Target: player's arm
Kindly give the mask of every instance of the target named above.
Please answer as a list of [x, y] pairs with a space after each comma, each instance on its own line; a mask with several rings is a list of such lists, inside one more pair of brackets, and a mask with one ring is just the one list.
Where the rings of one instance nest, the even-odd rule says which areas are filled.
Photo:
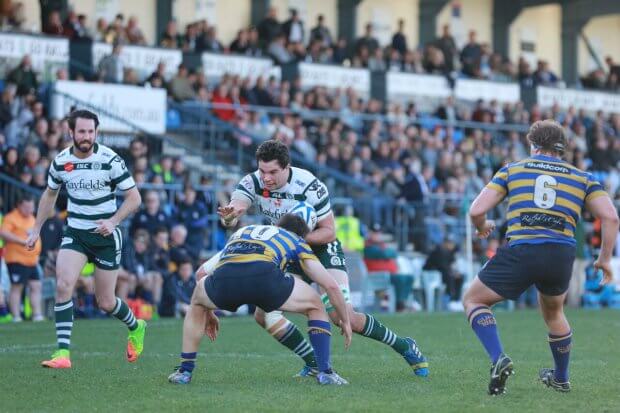
[[481, 192], [473, 202], [470, 208], [469, 213], [471, 220], [477, 231], [477, 235], [481, 238], [485, 238], [489, 236], [495, 228], [495, 223], [491, 220], [486, 219], [487, 212], [497, 206], [505, 197], [507, 193], [508, 167], [505, 166], [496, 173], [493, 178]]
[[116, 212], [110, 219], [115, 226], [117, 226], [132, 213], [136, 211], [140, 206], [142, 202], [140, 194], [138, 190], [135, 186], [125, 191], [124, 192], [124, 198], [123, 202], [119, 208]]
[[301, 259], [301, 266], [305, 273], [314, 281], [322, 287], [327, 294], [341, 321], [340, 326], [342, 333], [345, 337], [345, 345], [348, 349], [351, 339], [351, 329], [348, 311], [340, 288], [333, 278], [316, 258]]
[[321, 220], [317, 222], [315, 229], [308, 234], [305, 238], [306, 242], [311, 245], [323, 245], [332, 242], [336, 240], [335, 220], [333, 214], [331, 212]]
[[241, 179], [231, 196], [231, 200], [227, 206], [219, 207], [217, 211], [218, 215], [221, 217], [222, 223], [225, 227], [232, 227], [236, 225], [239, 217], [245, 214], [255, 200], [255, 183], [252, 174], [249, 174]]
[[54, 208], [59, 192], [60, 185], [56, 188], [52, 188], [48, 186], [41, 196], [38, 207], [35, 223], [30, 235], [27, 240], [25, 245], [28, 250], [34, 249], [35, 244], [39, 237], [40, 232], [43, 225], [46, 220], [51, 217], [54, 211]]
[[593, 215], [601, 220], [602, 242], [599, 256], [594, 264], [595, 268], [601, 269], [604, 273], [604, 277], [601, 283], [606, 284], [612, 281], [613, 275], [610, 264], [619, 229], [619, 220], [618, 213], [609, 196], [605, 194], [606, 195], [594, 197], [586, 200], [586, 207]]
[[203, 277], [212, 275], [214, 271], [216, 266], [219, 261], [223, 251], [220, 251], [200, 266], [196, 273], [196, 280], [199, 280]]

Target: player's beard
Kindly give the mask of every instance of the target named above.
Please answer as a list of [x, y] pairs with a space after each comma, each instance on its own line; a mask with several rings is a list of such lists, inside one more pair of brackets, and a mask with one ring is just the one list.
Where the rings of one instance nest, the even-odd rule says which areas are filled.
[[94, 142], [91, 142], [87, 140], [83, 140], [79, 142], [74, 138], [73, 140], [74, 146], [76, 149], [85, 154], [89, 152], [93, 146]]

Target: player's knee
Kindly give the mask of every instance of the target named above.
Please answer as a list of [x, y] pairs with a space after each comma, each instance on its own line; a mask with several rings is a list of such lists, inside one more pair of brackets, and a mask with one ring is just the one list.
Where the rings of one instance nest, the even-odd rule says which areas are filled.
[[108, 313], [112, 312], [113, 311], [115, 306], [116, 306], [116, 296], [108, 297], [97, 296], [96, 298], [98, 307], [102, 310]]
[[71, 295], [72, 293], [73, 286], [66, 278], [66, 277], [59, 276], [56, 281], [56, 292], [58, 296], [64, 296]]
[[262, 327], [265, 328], [265, 313], [257, 308], [254, 313], [254, 318], [257, 323], [258, 324]]
[[274, 312], [264, 313], [262, 326], [272, 335], [278, 337], [280, 333], [284, 331], [290, 322], [284, 317], [281, 311], [272, 311]]
[[352, 312], [350, 317], [351, 327], [352, 331], [358, 333], [363, 331], [366, 323], [366, 315], [361, 313], [356, 312]]

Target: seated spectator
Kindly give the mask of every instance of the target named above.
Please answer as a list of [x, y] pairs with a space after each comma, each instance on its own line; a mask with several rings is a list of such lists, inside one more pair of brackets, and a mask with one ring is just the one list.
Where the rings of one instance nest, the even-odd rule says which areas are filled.
[[230, 45], [229, 49], [231, 53], [241, 54], [245, 54], [249, 47], [249, 31], [246, 29], [242, 29], [238, 31], [238, 32], [236, 37]]
[[124, 16], [121, 14], [117, 14], [113, 22], [109, 26], [106, 31], [105, 36], [105, 43], [116, 45], [117, 44], [128, 44], [127, 32], [124, 26]]
[[183, 40], [182, 36], [178, 33], [177, 29], [177, 25], [176, 21], [172, 20], [167, 23], [166, 28], [164, 32], [161, 37], [160, 46], [165, 48], [178, 49], [183, 46]]
[[176, 221], [184, 225], [187, 229], [188, 233], [186, 243], [191, 256], [198, 257], [202, 251], [205, 245], [205, 241], [208, 222], [208, 211], [206, 205], [196, 200], [197, 195], [195, 189], [190, 185], [186, 185], [183, 192], [183, 201], [177, 206]]
[[153, 260], [153, 256], [149, 251], [149, 242], [148, 233], [143, 231], [139, 231], [130, 243], [127, 243], [121, 258], [121, 268], [119, 272], [119, 278], [123, 279], [127, 279], [130, 286], [129, 291], [136, 291], [136, 295], [140, 296], [148, 303], [157, 306], [161, 295], [161, 290], [163, 283], [162, 273], [157, 272]]
[[18, 178], [20, 171], [19, 158], [19, 154], [16, 147], [9, 147], [3, 154], [3, 161], [0, 171], [5, 174], [13, 178]]
[[32, 67], [32, 62], [29, 55], [24, 55], [19, 65], [7, 74], [6, 81], [17, 85], [17, 96], [23, 96], [37, 90], [38, 84], [37, 76]]
[[457, 246], [452, 235], [450, 234], [445, 236], [443, 242], [435, 247], [429, 255], [424, 266], [424, 270], [438, 270], [442, 275], [442, 281], [445, 285], [451, 302], [459, 302], [463, 283], [463, 274], [461, 274], [454, 269], [456, 258]]
[[178, 271], [174, 274], [173, 278], [174, 292], [176, 304], [175, 306], [177, 314], [184, 316], [188, 309], [191, 302], [191, 298], [196, 285], [196, 280], [194, 274], [194, 268], [191, 260], [186, 258], [180, 262]]
[[189, 248], [188, 250], [187, 236], [188, 232], [186, 227], [182, 224], [176, 224], [171, 228], [170, 235], [170, 247], [169, 251], [170, 259], [170, 271], [175, 272], [178, 270], [179, 264], [184, 258], [189, 257], [196, 263], [199, 257], [193, 255]]
[[108, 27], [108, 25], [105, 19], [105, 18], [102, 17], [97, 19], [96, 25], [96, 29], [95, 33], [94, 40], [100, 42], [105, 42], [106, 40], [106, 34]]
[[224, 52], [224, 48], [221, 42], [217, 38], [217, 32], [215, 26], [210, 26], [207, 30], [205, 34], [204, 39], [200, 47], [195, 51], [200, 52], [204, 51], [207, 52], [221, 53]]
[[535, 85], [555, 86], [560, 78], [556, 75], [549, 69], [549, 65], [547, 61], [543, 60], [539, 60], [537, 64], [537, 69], [533, 74]]
[[169, 224], [169, 218], [160, 207], [160, 199], [158, 193], [153, 190], [148, 190], [144, 196], [144, 202], [143, 207], [132, 217], [130, 228], [130, 237], [134, 235], [138, 229], [146, 229], [149, 234], [154, 234], [156, 229], [162, 226], [167, 227]]
[[177, 101], [191, 100], [195, 98], [196, 94], [189, 80], [188, 75], [188, 70], [184, 64], [179, 64], [177, 73], [170, 81], [168, 87], [169, 92], [173, 99]]
[[137, 17], [131, 16], [128, 21], [125, 30], [125, 34], [129, 44], [136, 45], [146, 45], [146, 41], [144, 35], [142, 31], [138, 26]]

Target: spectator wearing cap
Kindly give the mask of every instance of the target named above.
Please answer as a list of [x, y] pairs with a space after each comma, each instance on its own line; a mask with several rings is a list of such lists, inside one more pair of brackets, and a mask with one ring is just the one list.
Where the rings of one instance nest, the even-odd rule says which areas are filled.
[[24, 55], [19, 65], [10, 72], [7, 76], [6, 81], [17, 85], [17, 96], [25, 96], [38, 88], [38, 82], [36, 74], [32, 67], [31, 57], [28, 55]]

